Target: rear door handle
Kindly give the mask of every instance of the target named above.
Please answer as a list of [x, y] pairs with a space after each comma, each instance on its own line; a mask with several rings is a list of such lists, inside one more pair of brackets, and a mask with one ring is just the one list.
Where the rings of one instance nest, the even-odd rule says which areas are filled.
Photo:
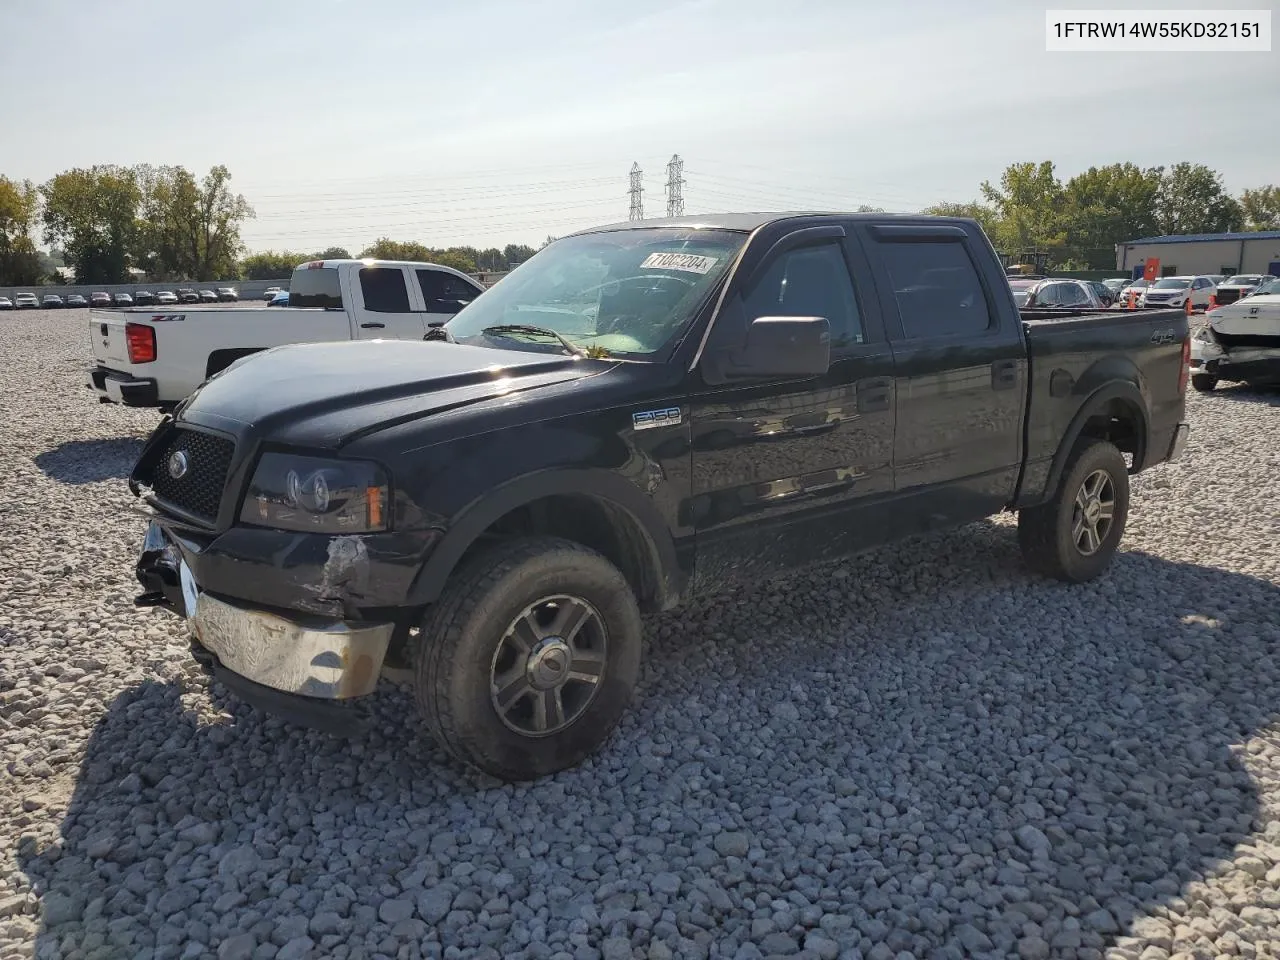
[[379, 322], [367, 322], [360, 325], [362, 329], [383, 329], [386, 324]]
[[860, 413], [867, 413], [888, 410], [890, 406], [891, 389], [892, 381], [887, 378], [878, 378], [859, 382], [857, 386], [857, 408]]
[[1018, 380], [1018, 360], [1001, 360], [992, 364], [991, 373], [991, 380], [992, 388], [996, 390], [1015, 388]]

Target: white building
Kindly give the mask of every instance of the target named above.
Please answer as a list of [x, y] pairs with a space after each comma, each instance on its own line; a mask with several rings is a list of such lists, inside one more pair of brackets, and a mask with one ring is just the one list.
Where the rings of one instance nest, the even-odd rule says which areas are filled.
[[1117, 272], [1130, 277], [1141, 276], [1148, 258], [1159, 260], [1158, 276], [1176, 275], [1253, 273], [1280, 276], [1280, 231], [1260, 231], [1255, 232], [1187, 235], [1140, 238], [1117, 245]]

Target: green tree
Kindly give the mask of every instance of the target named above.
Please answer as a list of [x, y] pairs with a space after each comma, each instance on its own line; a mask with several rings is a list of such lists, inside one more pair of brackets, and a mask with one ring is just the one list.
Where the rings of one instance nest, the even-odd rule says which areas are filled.
[[1119, 163], [1092, 168], [1068, 180], [1063, 190], [1063, 220], [1067, 228], [1067, 246], [1075, 260], [1088, 264], [1088, 269], [1102, 269], [1115, 265], [1115, 244], [1156, 233], [1158, 229], [1155, 209], [1163, 178], [1163, 168], [1140, 168], [1131, 163]]
[[239, 272], [245, 280], [280, 280], [290, 277], [296, 265], [311, 259], [328, 259], [322, 257], [284, 251], [266, 251], [245, 256], [239, 263]]
[[1269, 185], [1243, 191], [1240, 202], [1247, 229], [1255, 231], [1268, 230], [1280, 230], [1280, 187]]
[[29, 181], [18, 182], [0, 175], [0, 285], [24, 285], [37, 283], [45, 271], [32, 237], [36, 224], [39, 195], [37, 188]]
[[240, 231], [243, 222], [255, 215], [243, 196], [233, 193], [230, 187], [231, 175], [225, 166], [215, 165], [200, 182], [182, 166], [138, 167], [136, 173], [142, 191], [141, 218], [136, 259], [142, 267], [157, 277], [199, 280], [227, 278], [235, 274], [237, 257], [241, 250]]
[[334, 260], [351, 259], [351, 255], [345, 248], [335, 246], [324, 249], [305, 259], [324, 260]]
[[995, 210], [991, 206], [975, 201], [965, 203], [942, 202], [925, 208], [921, 213], [934, 216], [961, 217], [970, 218], [976, 220], [988, 236], [995, 242], [995, 235], [998, 224], [998, 217]]
[[44, 202], [43, 219], [46, 239], [51, 243], [59, 243], [74, 269], [78, 283], [113, 283], [127, 281], [130, 256], [138, 230], [138, 212], [141, 195], [135, 174], [131, 169], [112, 165], [99, 165], [87, 169], [77, 168], [57, 175], [39, 188]]
[[1220, 175], [1205, 165], [1182, 162], [1175, 165], [1164, 174], [1156, 201], [1156, 220], [1160, 233], [1168, 235], [1237, 231], [1243, 226], [1244, 215], [1240, 204], [1226, 192]]
[[367, 247], [359, 256], [377, 259], [435, 263], [465, 272], [472, 273], [476, 272], [477, 268], [474, 258], [468, 255], [467, 248], [451, 248], [447, 250], [432, 249], [416, 241], [394, 241], [383, 236]]
[[998, 218], [994, 242], [998, 248], [1015, 255], [1027, 251], [1055, 253], [1066, 244], [1066, 233], [1062, 208], [1063, 188], [1056, 175], [1052, 161], [1045, 161], [1040, 163], [1026, 162], [1011, 164], [1003, 173], [998, 187], [985, 180], [981, 185], [982, 196], [995, 210]]
[[520, 244], [508, 244], [503, 248], [502, 255], [508, 269], [512, 268], [533, 256], [536, 252], [535, 248], [528, 245]]
[[488, 248], [478, 252], [476, 260], [477, 265], [480, 269], [497, 271], [505, 268], [505, 260], [503, 256], [502, 251], [496, 248]]

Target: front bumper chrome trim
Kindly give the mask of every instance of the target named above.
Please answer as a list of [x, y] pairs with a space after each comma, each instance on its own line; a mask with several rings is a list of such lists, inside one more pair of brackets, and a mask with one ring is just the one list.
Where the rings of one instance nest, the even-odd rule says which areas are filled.
[[340, 700], [364, 696], [375, 691], [395, 624], [333, 621], [305, 617], [293, 618], [240, 606], [200, 592], [189, 624], [198, 643], [216, 656], [225, 668], [255, 683], [284, 692], [321, 699]]

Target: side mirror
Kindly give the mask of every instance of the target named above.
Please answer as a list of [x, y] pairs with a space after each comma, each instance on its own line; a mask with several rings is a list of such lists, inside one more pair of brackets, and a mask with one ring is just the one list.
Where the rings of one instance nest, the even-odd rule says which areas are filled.
[[823, 317], [780, 317], [757, 317], [747, 326], [745, 342], [738, 351], [724, 351], [710, 366], [708, 381], [713, 382], [770, 377], [809, 377], [827, 373], [830, 366], [831, 341], [829, 321]]

